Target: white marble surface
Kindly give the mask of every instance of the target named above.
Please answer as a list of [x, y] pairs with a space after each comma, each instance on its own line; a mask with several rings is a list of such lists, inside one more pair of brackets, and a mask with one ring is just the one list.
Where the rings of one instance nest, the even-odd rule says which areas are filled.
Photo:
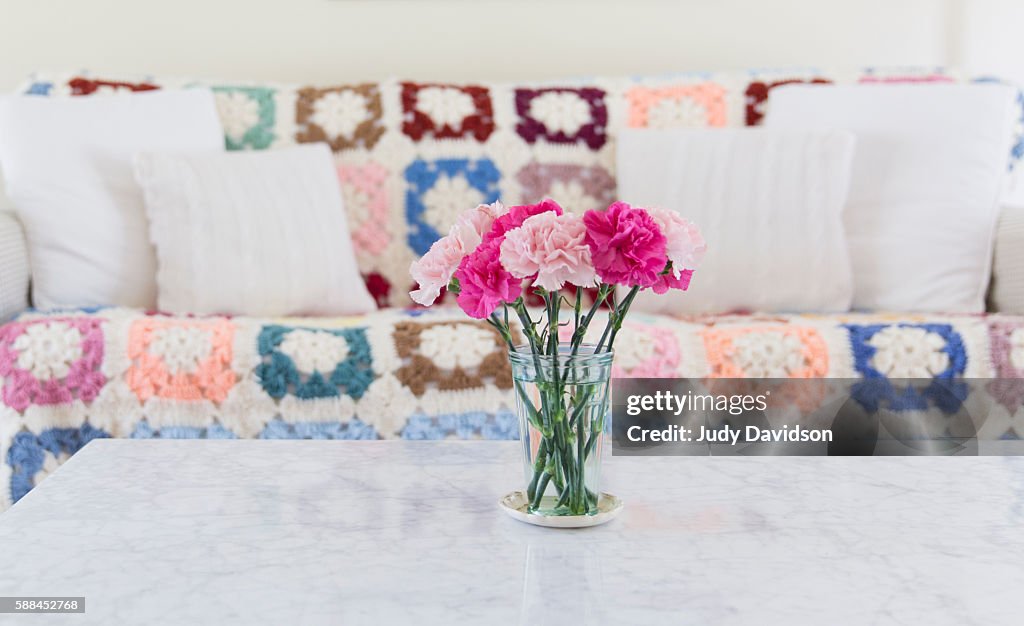
[[626, 511], [608, 526], [574, 531], [537, 528], [511, 520], [496, 507], [499, 496], [521, 485], [516, 443], [463, 442], [165, 441], [99, 440], [92, 443], [0, 518], [0, 595], [85, 595], [85, 616], [32, 616], [31, 623], [316, 624], [322, 623], [555, 624], [1020, 624], [1024, 618], [1024, 460], [1011, 458], [746, 458], [730, 457], [608, 458], [607, 487], [626, 501]]

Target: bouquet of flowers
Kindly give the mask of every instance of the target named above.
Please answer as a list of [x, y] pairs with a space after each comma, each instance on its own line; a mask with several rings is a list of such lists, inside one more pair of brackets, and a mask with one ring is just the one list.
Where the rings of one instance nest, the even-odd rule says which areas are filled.
[[[580, 216], [566, 212], [552, 199], [537, 204], [505, 208], [499, 202], [468, 209], [410, 270], [419, 287], [409, 295], [418, 303], [429, 307], [444, 289], [457, 296], [457, 304], [472, 318], [487, 320], [508, 343], [527, 464], [527, 497], [530, 511], [550, 515], [579, 515], [597, 511], [597, 466], [608, 407], [608, 385], [614, 341], [639, 291], [649, 288], [659, 295], [671, 289], [686, 290], [706, 248], [698, 228], [672, 210], [634, 207], [619, 200], [603, 211], [591, 210]], [[608, 307], [607, 321], [598, 341], [590, 345], [583, 341], [600, 308]], [[537, 319], [524, 300], [524, 281], [545, 304]], [[517, 319], [527, 345], [516, 346], [512, 332]], [[590, 305], [584, 307], [584, 295], [596, 292]]]

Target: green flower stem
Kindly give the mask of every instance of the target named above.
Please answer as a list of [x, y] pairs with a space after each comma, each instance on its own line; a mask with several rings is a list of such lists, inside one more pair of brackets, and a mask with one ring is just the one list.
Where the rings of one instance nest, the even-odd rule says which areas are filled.
[[[641, 288], [635, 285], [630, 291], [616, 312], [614, 326], [611, 333], [608, 344], [608, 351], [611, 351], [616, 337], [619, 331], [632, 303]], [[597, 345], [597, 352], [600, 352], [603, 341]]]
[[534, 461], [534, 474], [528, 486], [527, 493], [529, 501], [532, 502], [535, 495], [539, 479], [545, 468], [548, 452], [547, 454], [548, 440], [543, 437], [540, 445], [539, 445], [536, 459]]
[[581, 312], [583, 289], [582, 287], [577, 286], [576, 291], [576, 296], [574, 304], [574, 315], [573, 340], [580, 329]]
[[542, 476], [536, 492], [531, 502], [531, 506], [535, 508], [539, 507], [544, 493], [550, 480], [551, 476], [549, 473], [545, 472]]
[[577, 464], [578, 472], [577, 497], [583, 497], [584, 501], [578, 503], [578, 509], [586, 510], [585, 495], [586, 490], [585, 479], [585, 462], [586, 458], [584, 454], [584, 448], [585, 446], [582, 425], [582, 420], [580, 420], [577, 429], [576, 441], [577, 445]]

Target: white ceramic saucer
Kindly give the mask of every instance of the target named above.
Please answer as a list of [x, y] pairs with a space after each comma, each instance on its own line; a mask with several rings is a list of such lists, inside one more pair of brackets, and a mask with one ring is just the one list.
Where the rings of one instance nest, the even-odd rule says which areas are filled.
[[617, 517], [623, 508], [623, 502], [616, 496], [606, 493], [601, 493], [598, 500], [598, 512], [593, 515], [561, 516], [547, 516], [527, 513], [528, 502], [524, 491], [513, 491], [501, 498], [499, 504], [503, 511], [515, 519], [533, 525], [556, 528], [581, 528], [601, 525]]

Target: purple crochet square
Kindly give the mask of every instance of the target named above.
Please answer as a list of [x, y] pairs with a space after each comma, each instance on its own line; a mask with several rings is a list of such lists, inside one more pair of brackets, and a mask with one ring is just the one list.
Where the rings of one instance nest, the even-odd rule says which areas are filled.
[[988, 390], [994, 399], [1012, 413], [1018, 409], [1024, 400], [1024, 366], [1020, 361], [1020, 356], [1015, 363], [1014, 355], [1015, 349], [1024, 352], [1024, 321], [994, 320], [989, 323], [989, 331], [991, 354], [995, 377], [988, 385]]
[[5, 404], [18, 411], [23, 411], [31, 405], [53, 405], [70, 403], [77, 399], [87, 402], [93, 401], [107, 380], [101, 371], [104, 352], [102, 320], [85, 317], [68, 317], [64, 318], [51, 318], [22, 322], [13, 322], [0, 327], [0, 375], [3, 379], [2, 399]]
[[599, 150], [607, 140], [608, 111], [604, 100], [606, 92], [597, 88], [571, 88], [554, 87], [537, 89], [515, 89], [515, 105], [519, 121], [516, 127], [517, 133], [531, 145], [541, 138], [551, 143], [568, 144], [583, 143], [593, 150]]
[[537, 203], [546, 198], [557, 198], [564, 208], [574, 212], [581, 213], [591, 209], [602, 210], [608, 207], [615, 200], [616, 184], [615, 178], [605, 169], [599, 165], [587, 166], [565, 163], [542, 163], [534, 161], [519, 170], [516, 176], [517, 181], [521, 184], [522, 196], [521, 200], [525, 203]]

